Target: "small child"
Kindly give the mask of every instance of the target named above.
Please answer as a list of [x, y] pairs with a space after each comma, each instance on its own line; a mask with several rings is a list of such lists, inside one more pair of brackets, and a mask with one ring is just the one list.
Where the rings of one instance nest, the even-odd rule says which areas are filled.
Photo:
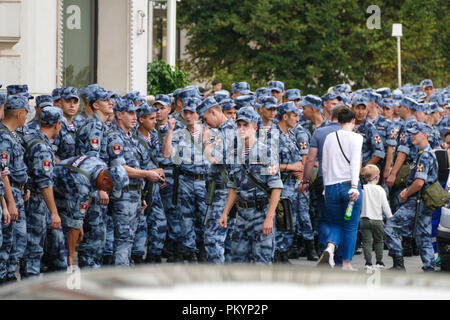
[[377, 185], [380, 175], [380, 169], [375, 165], [368, 165], [363, 168], [361, 172], [367, 183], [363, 187], [363, 195], [360, 224], [360, 227], [364, 257], [366, 262], [365, 269], [372, 269], [372, 250], [374, 244], [376, 259], [376, 268], [384, 268], [385, 266], [382, 260], [383, 256], [384, 241], [383, 240], [384, 235], [383, 212], [389, 220], [393, 215], [392, 214], [387, 198], [385, 190], [379, 185]]

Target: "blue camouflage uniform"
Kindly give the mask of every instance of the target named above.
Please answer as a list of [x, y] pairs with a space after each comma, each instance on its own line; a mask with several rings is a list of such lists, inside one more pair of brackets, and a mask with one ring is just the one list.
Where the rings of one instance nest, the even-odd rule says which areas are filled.
[[[152, 257], [160, 257], [162, 252], [167, 233], [167, 220], [161, 198], [160, 193], [160, 183], [145, 182], [151, 185], [151, 202], [147, 204], [146, 212], [138, 217], [138, 223], [134, 243], [132, 249], [132, 256], [144, 256], [146, 244], [147, 241], [147, 262]], [[142, 169], [147, 170], [157, 169], [159, 166], [155, 156], [159, 153], [160, 144], [156, 130], [154, 130], [149, 132], [149, 137], [143, 137], [138, 131], [134, 134], [133, 139], [136, 146], [136, 154]], [[148, 114], [155, 113], [158, 109], [149, 107], [146, 103], [140, 105], [137, 114], [138, 118]]]
[[[78, 250], [79, 267], [89, 267], [98, 268], [100, 265], [98, 261], [98, 248], [102, 248], [102, 254], [112, 256], [113, 252], [113, 239], [105, 238], [108, 220], [107, 215], [107, 205], [100, 204], [98, 191], [94, 191], [92, 195], [92, 200], [85, 217], [83, 227], [85, 233], [83, 241], [80, 244]], [[92, 117], [89, 117], [81, 127], [77, 129], [75, 145], [77, 155], [85, 155], [99, 158], [108, 164], [109, 158], [106, 148], [107, 144], [107, 135], [108, 127], [95, 112]], [[96, 88], [89, 97], [89, 103], [91, 104], [98, 100], [106, 100], [111, 97], [110, 93], [101, 88]]]
[[76, 126], [71, 127], [67, 120], [64, 118], [62, 122], [61, 130], [56, 137], [53, 144], [56, 158], [62, 160], [70, 158], [76, 155], [76, 148], [75, 144], [76, 136]]
[[[25, 137], [25, 142], [27, 149], [25, 153], [24, 160], [28, 168], [28, 173], [30, 180], [29, 186], [31, 193], [30, 198], [26, 206], [27, 244], [21, 263], [20, 273], [22, 277], [38, 276], [40, 272], [40, 261], [44, 248], [46, 233], [51, 224], [50, 213], [44, 200], [41, 194], [41, 189], [54, 186], [54, 179], [53, 172], [55, 164], [55, 159], [49, 139], [40, 130], [32, 134]], [[53, 270], [62, 270], [67, 268], [67, 253], [65, 247], [63, 231], [61, 227], [51, 234], [56, 238], [49, 242], [52, 246], [46, 248], [49, 259], [49, 268]], [[47, 107], [42, 110], [41, 119], [41, 125], [45, 124], [50, 125], [62, 121], [62, 110], [56, 107]]]
[[[228, 189], [226, 185], [228, 181], [227, 169], [229, 169], [227, 162], [232, 161], [227, 157], [232, 156], [232, 153], [235, 140], [236, 126], [233, 119], [229, 119], [216, 128], [211, 128], [211, 137], [209, 142], [211, 147], [211, 156], [215, 158], [217, 164], [212, 165], [208, 173], [207, 184], [207, 188], [214, 182], [214, 194], [212, 199], [212, 203], [208, 205], [207, 209], [208, 215], [204, 223], [204, 241], [207, 262], [216, 263], [222, 263], [231, 261], [231, 257], [228, 253], [226, 258], [225, 245], [227, 239], [232, 240], [226, 235], [231, 235], [230, 231], [233, 225], [234, 219], [229, 223], [227, 228], [221, 228], [218, 222], [224, 209], [228, 193]], [[207, 98], [197, 108], [198, 113], [202, 117], [205, 111], [217, 104], [216, 100]]]
[[[408, 198], [407, 202], [401, 205], [390, 220], [388, 220], [385, 226], [386, 244], [389, 250], [389, 255], [394, 256], [403, 256], [402, 247], [401, 236], [411, 237], [416, 207], [417, 194]], [[434, 269], [435, 265], [435, 259], [431, 236], [432, 228], [431, 222], [432, 218], [432, 210], [428, 209], [421, 200], [418, 214], [419, 216], [417, 226], [417, 231], [415, 240], [420, 250], [420, 254], [423, 265], [423, 269]], [[437, 160], [429, 144], [427, 144], [423, 149], [419, 150], [411, 166], [411, 170], [408, 178], [407, 185], [410, 186], [417, 179], [421, 179], [425, 182], [420, 192], [424, 190], [437, 179]], [[426, 133], [428, 129], [422, 124], [417, 124], [407, 131], [414, 133], [421, 131]]]
[[[8, 176], [14, 200], [18, 213], [18, 221], [13, 221], [7, 226], [2, 225], [3, 240], [0, 250], [0, 278], [14, 278], [19, 261], [22, 257], [27, 243], [26, 226], [26, 219], [23, 196], [24, 186], [28, 179], [26, 166], [23, 159], [24, 155], [24, 150], [16, 134], [12, 132], [4, 125], [0, 122], [0, 158], [4, 167], [8, 168], [9, 174]], [[8, 109], [24, 108], [28, 110], [27, 101], [23, 98], [14, 98], [10, 97], [6, 102], [10, 102], [4, 107]], [[2, 196], [3, 194], [3, 182], [2, 184]]]
[[[273, 232], [265, 237], [262, 233], [262, 226], [265, 219], [269, 204], [269, 200], [267, 195], [250, 181], [240, 164], [232, 165], [229, 175], [228, 187], [236, 190], [238, 197], [238, 213], [232, 235], [232, 262], [250, 262], [251, 258], [256, 263], [272, 263], [275, 249], [275, 238], [276, 228], [274, 220]], [[242, 145], [238, 146], [238, 155], [242, 155], [242, 161], [255, 179], [268, 189], [279, 188], [283, 188], [283, 184], [280, 177], [278, 153], [257, 140], [255, 144], [251, 147], [248, 154], [245, 154]], [[242, 120], [248, 123], [256, 122], [256, 112], [252, 112], [245, 110], [240, 110], [237, 117], [237, 121]]]
[[[209, 163], [204, 157], [202, 153], [202, 140], [203, 125], [199, 129], [197, 141], [187, 128], [174, 130], [172, 142], [172, 159], [175, 164], [179, 166], [180, 173], [179, 178], [178, 198], [176, 204], [177, 210], [181, 215], [181, 241], [183, 245], [183, 251], [186, 256], [191, 256], [202, 248], [204, 235], [202, 225], [206, 212], [206, 192], [205, 179], [210, 167]], [[184, 105], [184, 110], [188, 110], [196, 112], [198, 101], [192, 99]], [[195, 143], [191, 140], [194, 139]]]
[[[141, 207], [141, 194], [143, 183], [143, 178], [130, 178], [129, 187], [122, 190], [121, 195], [117, 196], [111, 195], [109, 204], [114, 224], [114, 265], [129, 266], [130, 263], [131, 251], [137, 226], [137, 220]], [[126, 165], [136, 169], [140, 169], [140, 165], [136, 155], [135, 146], [134, 142], [130, 134], [125, 133], [122, 128], [115, 124], [107, 133], [107, 150], [109, 157], [109, 166], [120, 165]], [[122, 100], [115, 105], [115, 113], [123, 111], [131, 112], [137, 109], [131, 101], [127, 100]]]
[[383, 143], [380, 135], [378, 131], [375, 126], [366, 119], [365, 118], [363, 122], [354, 132], [361, 134], [363, 137], [362, 162], [363, 168], [374, 155], [384, 160], [385, 156], [385, 152]]

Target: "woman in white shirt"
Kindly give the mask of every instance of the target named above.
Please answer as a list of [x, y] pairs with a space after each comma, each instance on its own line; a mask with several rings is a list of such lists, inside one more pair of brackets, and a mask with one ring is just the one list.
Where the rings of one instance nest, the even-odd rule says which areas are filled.
[[[328, 135], [326, 138], [323, 149], [323, 161], [322, 165], [323, 175], [323, 180], [325, 188], [325, 214], [327, 214], [330, 221], [330, 231], [327, 238], [327, 247], [318, 262], [318, 266], [323, 265], [328, 265], [334, 268], [334, 254], [336, 247], [341, 246], [342, 248], [343, 270], [354, 270], [351, 265], [353, 254], [355, 249], [357, 232], [362, 201], [360, 195], [362, 191], [359, 181], [359, 175], [361, 164], [361, 153], [363, 140], [362, 136], [356, 133], [352, 132], [354, 125], [354, 113], [348, 109], [344, 109], [338, 113], [338, 123], [341, 125], [342, 129]], [[344, 219], [345, 213], [350, 200], [354, 202], [352, 214], [349, 220]]]

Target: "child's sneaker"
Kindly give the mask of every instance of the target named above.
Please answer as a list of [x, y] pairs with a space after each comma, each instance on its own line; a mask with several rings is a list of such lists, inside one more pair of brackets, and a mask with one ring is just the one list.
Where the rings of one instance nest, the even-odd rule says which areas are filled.
[[373, 268], [373, 266], [371, 262], [366, 262], [364, 268], [366, 271], [371, 271]]
[[385, 267], [384, 263], [382, 262], [384, 261], [377, 261], [375, 267], [375, 268], [380, 269], [384, 269]]

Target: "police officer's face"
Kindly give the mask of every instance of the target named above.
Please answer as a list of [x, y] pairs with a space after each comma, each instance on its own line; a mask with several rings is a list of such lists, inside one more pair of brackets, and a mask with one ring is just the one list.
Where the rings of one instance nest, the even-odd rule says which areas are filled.
[[424, 123], [426, 118], [426, 114], [424, 112], [420, 111], [421, 112], [416, 112], [416, 115], [415, 113], [417, 121], [422, 122]]
[[198, 114], [195, 112], [194, 112], [187, 110], [183, 110], [182, 113], [183, 118], [185, 119], [188, 126], [192, 126], [198, 119]]
[[107, 99], [109, 100], [97, 100], [93, 105], [95, 108], [104, 114], [112, 114], [113, 112], [113, 107], [114, 105], [111, 99]]
[[164, 121], [168, 119], [169, 114], [171, 110], [170, 106], [164, 106], [158, 103], [154, 105], [158, 110], [156, 113], [156, 120], [159, 121]]
[[121, 115], [119, 115], [118, 120], [123, 124], [126, 129], [130, 129], [135, 127], [137, 122], [136, 111], [129, 111], [131, 112], [125, 111], [124, 111], [117, 113]]
[[61, 99], [60, 106], [65, 116], [73, 117], [77, 112], [79, 107], [79, 100], [75, 98], [72, 98], [68, 100], [64, 99]]
[[382, 110], [382, 114], [383, 116], [388, 118], [392, 117], [394, 112], [393, 108], [389, 109], [390, 108], [383, 107]]
[[269, 121], [273, 121], [276, 115], [277, 111], [277, 109], [275, 108], [267, 109], [266, 107], [262, 107], [260, 113], [261, 116], [264, 120]]
[[278, 92], [280, 91], [275, 90], [271, 90], [271, 96], [275, 97], [277, 100], [279, 104], [282, 100], [283, 94], [284, 96], [284, 91]]
[[248, 123], [242, 120], [239, 120], [237, 123], [237, 128], [239, 136], [242, 139], [240, 140], [245, 140], [245, 139], [250, 137], [255, 134], [257, 127], [255, 123]]
[[324, 101], [323, 103], [324, 111], [325, 109], [328, 113], [332, 112], [330, 111], [335, 108], [339, 103], [338, 99], [330, 99], [332, 100]]
[[283, 116], [283, 118], [286, 122], [288, 128], [290, 129], [294, 128], [297, 123], [299, 119], [299, 118], [298, 114], [294, 113], [295, 112], [291, 112]]
[[436, 111], [437, 112], [434, 112], [430, 115], [434, 122], [437, 123], [440, 121], [441, 117], [440, 113]]
[[361, 122], [363, 122], [367, 114], [367, 109], [365, 105], [361, 104], [360, 105], [354, 106], [352, 106], [352, 111], [354, 112], [356, 121], [360, 123]]
[[412, 142], [414, 145], [418, 145], [420, 144], [425, 140], [423, 139], [427, 139], [427, 135], [426, 134], [422, 132], [419, 132], [415, 134], [411, 134], [411, 138]]
[[154, 114], [150, 114], [144, 115], [145, 116], [139, 118], [140, 125], [144, 127], [147, 131], [153, 130], [155, 129], [156, 121], [156, 113], [152, 113]]
[[450, 107], [445, 107], [444, 110], [445, 115], [450, 116]]
[[303, 107], [303, 117], [307, 120], [311, 120], [313, 119], [314, 111], [313, 107], [308, 105], [307, 105]]
[[[19, 109], [18, 114], [17, 116], [18, 120], [19, 127], [21, 127], [25, 124], [27, 117], [27, 115], [28, 113], [26, 109]], [[3, 108], [2, 109], [3, 111]]]
[[296, 99], [293, 101], [297, 108], [301, 110], [304, 109], [300, 106], [299, 102], [300, 104], [300, 99]]
[[431, 86], [429, 86], [425, 88], [424, 91], [427, 96], [427, 98], [431, 97], [432, 96], [434, 92], [434, 88]]
[[209, 108], [211, 109], [206, 110], [203, 116], [203, 121], [209, 126], [213, 128], [215, 128], [219, 127], [220, 123], [220, 118], [218, 117], [219, 113], [213, 108]]
[[236, 109], [234, 108], [232, 108], [228, 110], [224, 110], [223, 112], [226, 118], [228, 119], [232, 118], [234, 122], [236, 119]]

